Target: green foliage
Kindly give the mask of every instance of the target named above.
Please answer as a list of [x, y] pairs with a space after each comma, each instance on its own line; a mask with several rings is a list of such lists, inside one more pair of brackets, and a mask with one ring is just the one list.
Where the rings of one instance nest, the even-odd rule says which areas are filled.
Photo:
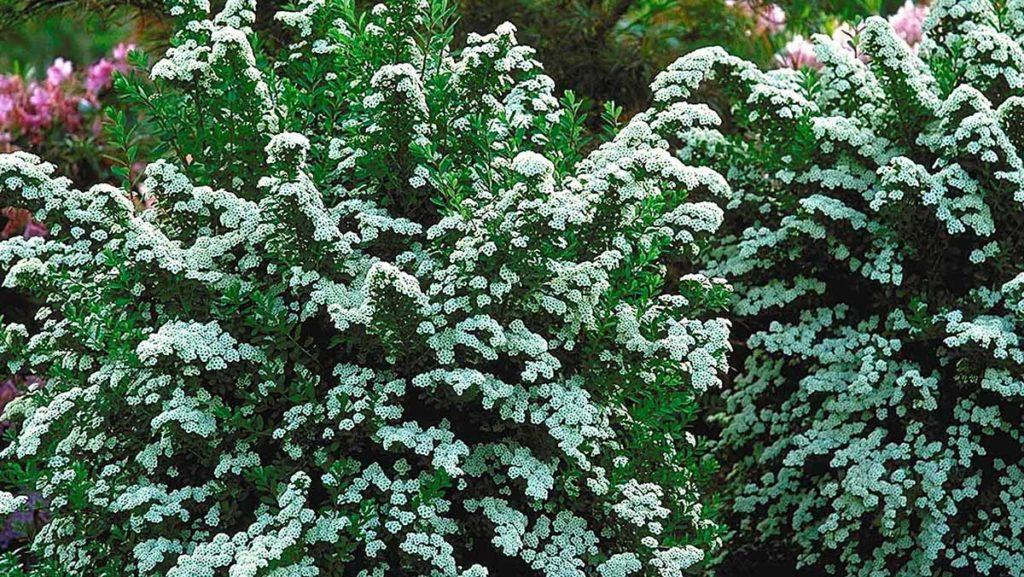
[[17, 0], [0, 0], [0, 70], [22, 74], [38, 75], [43, 73], [53, 60], [60, 57], [79, 63], [91, 63], [108, 54], [113, 47], [125, 40], [129, 32], [129, 12], [124, 9], [116, 9], [112, 12], [90, 10], [88, 3], [83, 2], [76, 10], [36, 12], [28, 10]]

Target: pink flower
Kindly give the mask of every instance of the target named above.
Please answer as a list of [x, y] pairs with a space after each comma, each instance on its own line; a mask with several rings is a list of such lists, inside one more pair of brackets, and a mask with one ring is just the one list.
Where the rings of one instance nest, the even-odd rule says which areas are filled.
[[786, 13], [782, 8], [775, 4], [771, 4], [763, 6], [757, 14], [755, 29], [766, 33], [773, 34], [780, 32], [784, 29], [786, 22]]
[[915, 5], [911, 0], [907, 0], [905, 4], [893, 15], [889, 19], [889, 23], [893, 28], [895, 33], [906, 42], [909, 46], [914, 47], [919, 43], [922, 37], [922, 33], [923, 23], [928, 14], [929, 7], [923, 4], [919, 5]]
[[48, 228], [43, 224], [31, 218], [26, 225], [23, 234], [23, 238], [44, 237], [48, 234]]
[[806, 67], [818, 69], [821, 65], [814, 53], [814, 44], [800, 35], [795, 35], [784, 47], [780, 53], [776, 56], [777, 63], [781, 66], [796, 69], [800, 69]]
[[18, 120], [17, 113], [19, 102], [23, 97], [23, 85], [20, 77], [13, 75], [9, 76], [0, 76], [0, 127], [7, 129], [12, 128], [14, 124]]
[[32, 83], [29, 87], [29, 95], [28, 102], [29, 106], [24, 107], [21, 112], [21, 122], [23, 129], [30, 132], [41, 129], [52, 121], [56, 94], [50, 91], [36, 83]]
[[123, 64], [127, 69], [127, 55], [137, 47], [133, 44], [129, 43], [119, 43], [112, 51], [112, 57], [116, 63]]
[[127, 72], [131, 67], [127, 61], [127, 56], [134, 46], [130, 44], [120, 44], [112, 50], [112, 56], [100, 60], [87, 68], [84, 74], [77, 74], [71, 62], [59, 57], [47, 68], [44, 80], [30, 83], [18, 75], [0, 76], [0, 148], [6, 151], [14, 147], [34, 146], [44, 141], [48, 136], [48, 131], [55, 127], [68, 132], [77, 132], [86, 127], [95, 128], [94, 124], [85, 125], [88, 118], [100, 118], [95, 112], [100, 108], [100, 95], [111, 87], [114, 71]]
[[55, 88], [59, 86], [73, 75], [73, 65], [68, 61], [62, 58], [57, 58], [51, 66], [47, 70], [47, 82], [48, 86]]
[[0, 93], [0, 126], [5, 126], [9, 124], [14, 115], [16, 104], [15, 98], [10, 95]]
[[37, 109], [42, 110], [51, 108], [56, 96], [55, 92], [48, 90], [44, 87], [36, 83], [32, 83], [29, 88], [30, 95], [29, 99], [29, 103]]
[[134, 44], [120, 43], [112, 50], [110, 59], [103, 58], [91, 66], [88, 71], [85, 82], [86, 89], [90, 96], [95, 97], [112, 86], [113, 72], [127, 73], [131, 67], [127, 60], [128, 54], [136, 48]]
[[30, 212], [24, 209], [7, 207], [0, 210], [0, 216], [4, 217], [7, 221], [0, 233], [0, 239], [5, 239], [17, 236], [21, 236], [28, 238], [39, 236], [45, 236], [48, 232], [47, 228], [43, 225], [33, 220]]
[[110, 88], [112, 81], [112, 75], [116, 68], [114, 63], [104, 58], [92, 65], [88, 70], [85, 85], [87, 92], [92, 96], [97, 96], [102, 92]]

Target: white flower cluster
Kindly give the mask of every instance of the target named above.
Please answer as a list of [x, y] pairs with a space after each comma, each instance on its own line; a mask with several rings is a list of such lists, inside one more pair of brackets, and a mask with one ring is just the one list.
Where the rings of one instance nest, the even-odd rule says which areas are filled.
[[[684, 131], [714, 125], [708, 107], [657, 105], [589, 155], [565, 136], [579, 120], [562, 108], [531, 49], [518, 45], [511, 24], [452, 48], [446, 1], [394, 0], [361, 13], [345, 0], [302, 1], [276, 18], [287, 30], [257, 38], [254, 2], [231, 0], [214, 16], [206, 2], [171, 1], [180, 25], [167, 56], [153, 67], [153, 118], [171, 158], [150, 162], [145, 181], [156, 205], [137, 210], [122, 191], [106, 185], [82, 192], [29, 154], [0, 155], [0, 204], [31, 207], [51, 225], [52, 239], [13, 239], [0, 244], [7, 284], [36, 293], [47, 304], [35, 327], [7, 325], [0, 334], [0, 361], [48, 379], [7, 406], [15, 441], [1, 455], [21, 459], [54, 518], [32, 543], [38, 559], [69, 575], [123, 574], [186, 577], [380, 576], [397, 574], [476, 577], [507, 572], [553, 576], [676, 576], [702, 558], [719, 533], [702, 508], [696, 438], [683, 427], [647, 418], [652, 401], [688, 413], [697, 394], [720, 384], [729, 348], [729, 322], [716, 316], [727, 284], [699, 274], [666, 280], [665, 254], [695, 255], [724, 219], [714, 202], [730, 192], [714, 170], [690, 166], [668, 151]], [[0, 513], [21, 507], [19, 499], [0, 493]]]
[[1024, 267], [1024, 169], [1019, 102], [1023, 96], [1024, 3], [981, 0], [938, 0], [930, 7], [920, 51], [911, 50], [882, 18], [869, 18], [858, 30], [859, 58], [822, 37], [817, 40], [820, 69], [803, 75], [787, 70], [764, 72], [717, 49], [702, 50], [673, 64], [655, 83], [655, 97], [665, 102], [692, 101], [713, 85], [728, 98], [729, 129], [684, 133], [682, 157], [718, 168], [736, 191], [721, 234], [703, 255], [709, 274], [727, 276], [736, 288], [735, 313], [742, 315], [747, 356], [721, 417], [726, 424], [721, 449], [732, 458], [732, 506], [740, 538], [779, 540], [796, 547], [799, 563], [824, 573], [857, 576], [1024, 575], [1024, 537], [1019, 519], [1024, 493], [1007, 488], [1019, 483], [1024, 451], [1019, 419], [1024, 403], [1020, 274]]
[[0, 514], [6, 515], [19, 510], [27, 503], [27, 496], [15, 496], [8, 492], [0, 491]]

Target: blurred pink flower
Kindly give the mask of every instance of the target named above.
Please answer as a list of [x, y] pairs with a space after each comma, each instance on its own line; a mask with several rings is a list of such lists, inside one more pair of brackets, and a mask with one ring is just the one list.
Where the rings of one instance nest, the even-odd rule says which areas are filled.
[[86, 89], [90, 96], [96, 97], [111, 86], [113, 73], [116, 68], [114, 63], [104, 58], [89, 67], [85, 82]]
[[16, 104], [14, 97], [10, 95], [0, 93], [0, 126], [7, 126], [11, 121], [14, 115]]
[[72, 63], [62, 58], [57, 58], [51, 66], [47, 69], [46, 78], [48, 86], [54, 88], [58, 87], [65, 81], [72, 77], [73, 73], [73, 67]]
[[43, 224], [31, 218], [26, 225], [23, 234], [24, 238], [43, 237], [49, 233], [47, 227]]
[[20, 120], [23, 129], [27, 132], [37, 131], [50, 123], [53, 119], [53, 109], [56, 103], [54, 101], [56, 94], [37, 83], [31, 83], [28, 89], [29, 96], [27, 100], [27, 105], [22, 107]]
[[127, 73], [130, 68], [127, 57], [130, 52], [135, 49], [134, 44], [120, 43], [112, 50], [110, 59], [102, 58], [90, 67], [86, 76], [85, 85], [87, 91], [90, 96], [95, 97], [112, 86], [113, 72]]
[[14, 76], [0, 76], [0, 128], [5, 129], [10, 128], [13, 123], [17, 120], [16, 115], [18, 102], [23, 90], [23, 86], [20, 77]]
[[131, 43], [119, 43], [112, 51], [111, 55], [114, 61], [123, 64], [127, 69], [127, 55], [137, 47]]
[[[127, 72], [130, 68], [126, 58], [135, 45], [122, 43], [112, 50], [111, 56], [101, 59], [86, 69], [85, 74], [76, 74], [72, 63], [62, 58], [57, 58], [46, 70], [45, 80], [40, 82], [28, 82], [18, 75], [0, 75], [0, 136], [0, 145], [6, 150], [20, 142], [38, 143], [45, 139], [48, 131], [56, 125], [69, 132], [77, 132], [82, 128], [85, 117], [100, 117], [94, 114], [99, 108], [99, 96], [111, 87], [114, 71]], [[94, 122], [90, 127], [95, 128]]]
[[915, 5], [911, 0], [907, 0], [905, 4], [894, 14], [889, 18], [889, 22], [893, 28], [896, 34], [912, 47], [915, 47], [920, 41], [922, 37], [922, 33], [923, 23], [928, 14], [929, 8], [926, 4]]
[[786, 22], [786, 13], [782, 8], [775, 4], [771, 4], [762, 7], [757, 16], [756, 24], [756, 28], [770, 34], [778, 33], [784, 29]]
[[781, 66], [795, 69], [799, 69], [807, 67], [818, 69], [821, 65], [814, 53], [814, 44], [800, 35], [795, 35], [783, 48], [781, 52], [776, 56], [776, 61]]
[[8, 94], [15, 93], [21, 90], [23, 85], [21, 77], [16, 75], [0, 75], [0, 93], [4, 93]]

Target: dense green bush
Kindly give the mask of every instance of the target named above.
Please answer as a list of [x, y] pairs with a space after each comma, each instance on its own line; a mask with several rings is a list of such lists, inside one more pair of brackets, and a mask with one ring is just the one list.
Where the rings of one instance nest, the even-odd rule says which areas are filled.
[[918, 51], [910, 49], [881, 17], [867, 20], [849, 46], [818, 36], [818, 69], [764, 71], [716, 49], [702, 50], [671, 66], [653, 85], [660, 102], [692, 97], [704, 85], [716, 85], [732, 103], [719, 130], [694, 131], [685, 137], [684, 161], [717, 166], [735, 191], [721, 236], [707, 256], [710, 274], [725, 275], [735, 286], [738, 336], [747, 338], [745, 361], [724, 409], [723, 451], [732, 465], [729, 478], [739, 536], [792, 542], [802, 564], [834, 575], [1024, 575], [1024, 441], [1020, 424], [1024, 405], [1024, 352], [1021, 341], [1024, 301], [1024, 1], [1010, 0], [995, 7], [986, 0], [942, 0], [933, 4]]
[[[149, 164], [144, 188], [154, 203], [132, 203], [130, 189], [101, 184], [80, 192], [52, 166], [25, 152], [0, 156], [0, 204], [23, 204], [51, 227], [51, 237], [0, 242], [0, 265], [11, 268], [3, 283], [46, 301], [33, 323], [4, 325], [0, 356], [11, 372], [36, 374], [46, 380], [6, 406], [13, 442], [1, 453], [0, 476], [36, 488], [47, 501], [52, 519], [27, 550], [3, 557], [0, 569], [15, 576], [25, 562], [39, 575], [297, 576], [302, 575], [679, 575], [719, 539], [698, 483], [710, 472], [697, 439], [686, 429], [698, 393], [721, 384], [729, 323], [715, 316], [727, 299], [725, 284], [696, 274], [666, 280], [664, 257], [692, 255], [723, 218], [713, 199], [729, 192], [717, 172], [685, 165], [667, 151], [676, 134], [714, 116], [703, 106], [664, 106], [639, 115], [592, 152], [571, 97], [558, 101], [529, 48], [518, 45], [509, 24], [451, 51], [451, 12], [443, 1], [396, 0], [363, 13], [344, 0], [308, 0], [277, 14], [288, 40], [253, 34], [254, 2], [231, 0], [213, 17], [205, 0], [179, 0], [170, 4], [179, 24], [169, 52], [150, 69], [155, 86], [136, 78], [119, 80], [123, 98], [141, 108], [169, 158]], [[24, 498], [2, 493], [0, 514], [25, 507]]]

